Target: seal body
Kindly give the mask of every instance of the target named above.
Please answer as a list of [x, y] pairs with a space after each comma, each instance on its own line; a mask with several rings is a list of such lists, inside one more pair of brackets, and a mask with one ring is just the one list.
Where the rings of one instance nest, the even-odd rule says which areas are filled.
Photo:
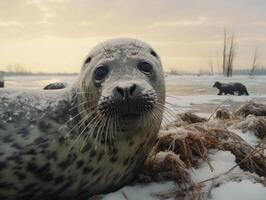
[[134, 177], [135, 173], [145, 160], [150, 150], [159, 130], [162, 118], [165, 97], [164, 78], [160, 59], [153, 49], [145, 43], [131, 39], [117, 39], [102, 43], [93, 49], [86, 59], [77, 80], [72, 87], [58, 91], [40, 91], [17, 92], [5, 90], [0, 92], [0, 198], [13, 200], [28, 199], [87, 199], [93, 195], [113, 191], [128, 183]]
[[47, 85], [42, 89], [46, 90], [52, 90], [63, 89], [67, 87], [67, 84], [62, 82], [58, 82], [54, 83], [51, 83]]
[[236, 94], [240, 96], [241, 95], [249, 95], [249, 94], [246, 88], [243, 84], [239, 83], [221, 83], [217, 81], [217, 82], [214, 83], [213, 87], [215, 87], [220, 90], [219, 91], [218, 95], [222, 95], [223, 94], [228, 95], [226, 94], [234, 95]]

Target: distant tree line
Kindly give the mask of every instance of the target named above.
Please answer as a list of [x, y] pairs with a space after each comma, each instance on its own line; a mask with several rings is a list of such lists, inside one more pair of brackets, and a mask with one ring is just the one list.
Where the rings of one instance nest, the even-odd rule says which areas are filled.
[[[213, 75], [210, 71], [206, 70], [202, 70], [202, 69], [197, 73], [188, 72], [184, 71], [180, 71], [172, 69], [169, 71], [165, 72], [165, 74], [174, 75]], [[232, 75], [250, 75], [250, 69], [234, 69]], [[254, 69], [254, 74], [259, 75], [257, 76], [264, 75], [265, 77], [266, 73], [266, 68], [260, 67], [259, 69], [258, 67]]]
[[57, 76], [68, 76], [77, 75], [77, 73], [47, 73], [42, 72], [34, 73], [29, 70], [25, 67], [19, 64], [13, 64], [15, 65], [10, 65], [6, 66], [6, 71], [1, 71], [2, 75], [5, 76], [39, 76], [43, 75], [50, 76], [48, 75]]

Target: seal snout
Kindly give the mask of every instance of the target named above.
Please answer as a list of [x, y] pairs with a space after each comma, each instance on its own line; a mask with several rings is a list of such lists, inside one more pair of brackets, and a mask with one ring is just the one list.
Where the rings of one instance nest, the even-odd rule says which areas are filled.
[[121, 98], [126, 100], [127, 99], [134, 97], [136, 94], [136, 92], [138, 88], [136, 87], [139, 87], [135, 84], [131, 84], [127, 86], [119, 86], [115, 87], [115, 94], [116, 92], [119, 96], [120, 95]]
[[107, 93], [101, 97], [98, 107], [100, 111], [104, 114], [112, 114], [118, 111], [120, 117], [124, 119], [138, 119], [143, 113], [153, 109], [157, 99], [157, 96], [154, 90], [151, 88], [148, 90], [140, 84], [136, 82], [132, 81], [122, 81], [118, 85], [114, 85], [107, 91], [110, 91], [108, 95], [106, 95]]

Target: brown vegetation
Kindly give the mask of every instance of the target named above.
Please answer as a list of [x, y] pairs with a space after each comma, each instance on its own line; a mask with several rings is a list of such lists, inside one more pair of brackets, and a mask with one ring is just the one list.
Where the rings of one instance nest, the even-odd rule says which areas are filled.
[[[224, 109], [218, 109], [215, 115], [218, 120], [208, 121], [190, 113], [182, 114], [177, 121], [169, 125], [159, 133], [156, 143], [141, 171], [138, 176], [138, 181], [145, 182], [168, 180], [174, 180], [178, 185], [180, 189], [170, 192], [157, 194], [162, 200], [171, 197], [182, 197], [186, 199], [204, 199], [207, 197], [202, 194], [200, 189], [203, 183], [211, 181], [213, 187], [226, 179], [234, 180], [236, 179], [250, 179], [256, 182], [262, 181], [256, 175], [245, 173], [237, 175], [231, 174], [234, 168], [238, 166], [244, 170], [254, 173], [260, 176], [266, 177], [266, 159], [262, 152], [266, 149], [266, 113], [262, 112], [266, 106], [262, 104], [256, 104], [252, 101], [240, 107], [234, 114], [230, 114], [228, 110]], [[205, 180], [200, 183], [193, 183], [188, 172], [189, 169], [197, 168], [203, 162], [208, 162], [211, 171], [213, 169], [208, 160], [208, 152], [211, 148], [230, 152], [235, 155], [237, 164], [232, 168], [218, 176]], [[228, 126], [245, 131], [250, 131], [256, 136], [261, 139], [261, 143], [255, 148], [250, 145], [236, 134], [228, 129]]]

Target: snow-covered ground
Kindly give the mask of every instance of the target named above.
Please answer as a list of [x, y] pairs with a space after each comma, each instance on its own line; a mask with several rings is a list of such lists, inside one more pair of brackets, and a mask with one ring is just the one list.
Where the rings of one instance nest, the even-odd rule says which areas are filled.
[[[259, 183], [255, 183], [254, 181], [249, 178], [245, 178], [245, 175], [250, 173], [244, 171], [237, 166], [230, 174], [225, 176], [221, 176], [221, 180], [219, 185], [211, 189], [213, 186], [214, 182], [211, 181], [204, 183], [204, 187], [202, 190], [204, 193], [204, 199], [219, 200], [265, 200], [266, 194], [266, 187]], [[154, 183], [146, 185], [127, 186], [123, 188], [116, 192], [109, 194], [104, 197], [104, 200], [124, 200], [128, 199], [133, 200], [138, 200], [142, 199], [149, 200], [159, 200], [159, 198], [156, 198], [156, 194], [167, 193], [173, 191], [178, 190], [178, 186], [177, 186], [172, 182], [167, 182], [165, 183]], [[196, 183], [198, 183], [222, 174], [226, 172], [230, 169], [236, 165], [235, 156], [231, 153], [227, 151], [209, 151], [209, 162], [215, 170], [211, 171], [209, 165], [205, 162], [197, 169], [191, 170], [192, 180]], [[228, 178], [234, 175], [239, 178], [231, 180]], [[169, 197], [168, 200], [174, 200], [174, 197]], [[210, 194], [209, 194], [210, 188], [211, 190]], [[256, 175], [253, 176], [257, 177]]]
[[[266, 103], [266, 76], [251, 77], [245, 76], [235, 76], [231, 78], [227, 78], [219, 76], [179, 76], [169, 75], [166, 78], [167, 92], [167, 106], [170, 113], [167, 115], [173, 118], [174, 114], [186, 111], [191, 111], [208, 118], [220, 104], [232, 111], [242, 103], [246, 101], [253, 100], [257, 102], [262, 102]], [[207, 199], [220, 200], [266, 200], [266, 187], [259, 183], [255, 183], [251, 180], [247, 179], [241, 181], [233, 180], [225, 181], [219, 186], [212, 189]], [[165, 183], [156, 183], [145, 185], [128, 186], [124, 187], [118, 191], [104, 196], [105, 200], [143, 200], [141, 199], [149, 200], [158, 199], [155, 194], [162, 192], [166, 192], [175, 190], [177, 186], [170, 181]], [[199, 168], [191, 171], [191, 175], [194, 182], [199, 182], [221, 174], [227, 171], [231, 168], [236, 165], [235, 156], [229, 152], [223, 151], [209, 151], [209, 161], [214, 168], [212, 172], [207, 164], [203, 163]], [[5, 86], [12, 89], [39, 90], [49, 83], [61, 81], [66, 82], [70, 85], [74, 82], [76, 77], [67, 76], [67, 77], [34, 76], [30, 77], [5, 77]], [[240, 82], [245, 84], [251, 96], [217, 96], [217, 89], [211, 87], [215, 81], [226, 82]], [[233, 131], [253, 146], [257, 145], [259, 141], [252, 133], [244, 133], [238, 130]], [[238, 166], [229, 174], [245, 174]], [[211, 182], [205, 183], [204, 191], [208, 192]], [[228, 177], [223, 177], [226, 180]]]

